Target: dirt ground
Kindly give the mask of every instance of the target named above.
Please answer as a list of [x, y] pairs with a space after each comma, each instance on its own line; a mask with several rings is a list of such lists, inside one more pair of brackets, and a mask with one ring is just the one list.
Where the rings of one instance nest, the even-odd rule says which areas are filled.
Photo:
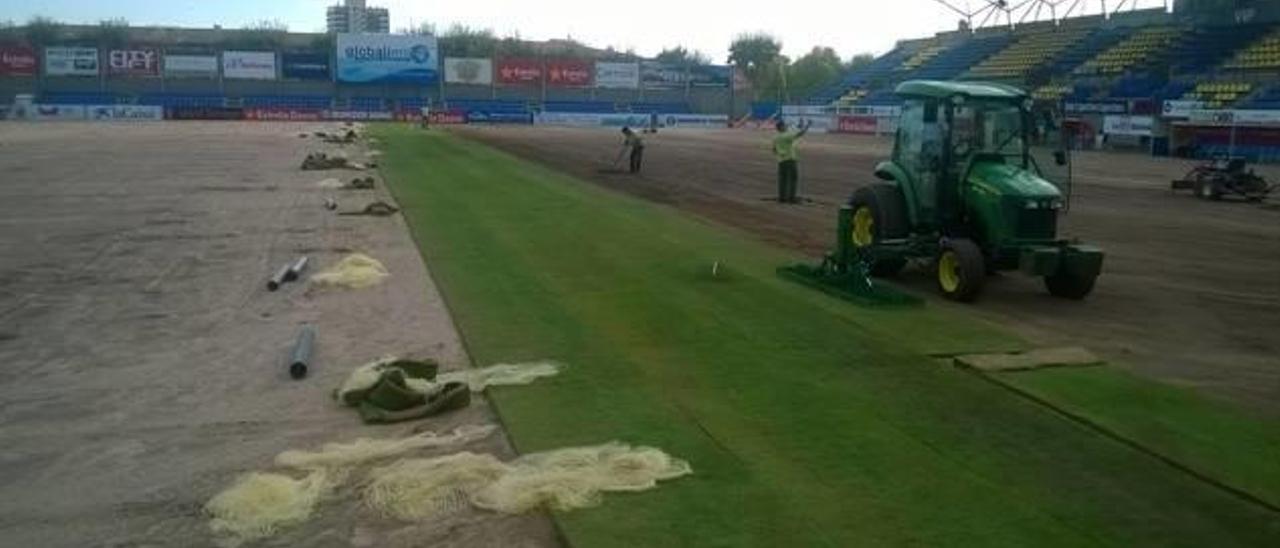
[[[342, 209], [356, 209], [373, 199], [391, 200], [383, 191], [323, 191], [313, 183], [331, 176], [353, 177], [355, 172], [301, 172], [296, 168], [307, 151], [333, 149], [297, 135], [320, 127], [302, 124], [180, 122], [130, 125], [94, 124], [0, 124], [0, 540], [4, 546], [214, 546], [202, 505], [246, 471], [269, 470], [276, 453], [362, 437], [403, 437], [418, 427], [443, 433], [459, 425], [496, 421], [482, 397], [466, 410], [408, 425], [365, 427], [351, 410], [338, 407], [328, 396], [355, 366], [387, 353], [436, 358], [448, 368], [466, 367], [467, 358], [447, 312], [400, 218], [339, 217], [321, 207], [326, 196], [337, 197]], [[321, 505], [314, 519], [261, 544], [275, 546], [547, 546], [558, 542], [546, 516], [504, 517], [477, 511], [414, 526], [382, 519], [360, 506], [349, 486]], [[352, 251], [363, 251], [384, 262], [392, 274], [384, 285], [360, 291], [309, 291], [304, 282], [268, 294], [264, 282], [275, 269], [299, 255], [310, 256], [313, 273]], [[315, 325], [320, 335], [311, 376], [291, 381], [282, 362], [303, 323]], [[504, 435], [465, 447], [509, 457], [513, 453]]]
[[[1210, 202], [1168, 192], [1169, 181], [1184, 174], [1191, 163], [1122, 153], [1079, 153], [1074, 161], [1075, 187], [1071, 210], [1063, 219], [1064, 234], [1103, 246], [1108, 254], [1096, 292], [1084, 303], [1050, 298], [1040, 281], [1013, 273], [992, 278], [982, 299], [970, 309], [1012, 327], [1040, 345], [1084, 345], [1121, 365], [1166, 381], [1198, 387], [1269, 415], [1280, 416], [1280, 206]], [[801, 145], [801, 194], [811, 201], [802, 206], [783, 206], [769, 201], [776, 191], [768, 131], [670, 131], [648, 137], [644, 173], [637, 177], [607, 172], [620, 144], [620, 136], [597, 129], [513, 127], [469, 128], [457, 130], [467, 136], [612, 188], [676, 207], [753, 233], [765, 240], [818, 258], [833, 245], [835, 213], [857, 187], [874, 182], [873, 166], [890, 153], [892, 141], [868, 136], [812, 135]], [[901, 283], [922, 293], [932, 293], [932, 277], [922, 265], [901, 275]], [[1272, 181], [1280, 181], [1280, 169], [1262, 168]], [[934, 298], [935, 306], [958, 306]]]

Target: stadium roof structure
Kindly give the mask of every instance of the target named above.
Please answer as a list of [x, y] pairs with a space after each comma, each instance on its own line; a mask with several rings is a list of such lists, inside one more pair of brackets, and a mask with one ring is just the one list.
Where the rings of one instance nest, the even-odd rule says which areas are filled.
[[1068, 18], [1098, 15], [1109, 18], [1117, 13], [1141, 9], [1160, 8], [1168, 10], [1170, 0], [933, 0], [939, 4], [962, 17], [962, 22], [974, 29], [987, 27], [1010, 26], [1041, 21], [1061, 21]]
[[1015, 100], [1027, 98], [1027, 93], [1021, 89], [1008, 85], [993, 83], [941, 81], [923, 80], [914, 80], [901, 83], [895, 90], [895, 94], [908, 97], [919, 97], [931, 99], [945, 99], [958, 95], [973, 99], [1006, 100]]

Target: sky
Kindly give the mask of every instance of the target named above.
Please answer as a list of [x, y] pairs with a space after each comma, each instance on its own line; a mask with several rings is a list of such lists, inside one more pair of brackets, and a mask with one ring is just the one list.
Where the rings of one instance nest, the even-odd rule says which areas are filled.
[[[891, 49], [897, 40], [924, 37], [956, 28], [959, 17], [932, 0], [858, 0], [835, 2], [828, 0], [788, 0], [765, 2], [748, 2], [717, 0], [647, 0], [643, 2], [614, 2], [598, 0], [484, 0], [476, 2], [433, 2], [422, 0], [369, 0], [368, 4], [390, 9], [392, 31], [429, 22], [442, 30], [454, 23], [490, 29], [501, 37], [517, 33], [527, 39], [571, 38], [595, 47], [611, 46], [621, 50], [633, 49], [643, 56], [652, 56], [666, 47], [682, 46], [709, 54], [715, 62], [725, 62], [733, 37], [744, 32], [768, 32], [783, 41], [783, 53], [795, 59], [816, 46], [830, 46], [844, 59], [859, 53], [881, 54]], [[68, 23], [92, 23], [111, 18], [123, 18], [135, 25], [150, 25], [235, 28], [261, 20], [277, 20], [296, 32], [324, 31], [324, 8], [338, 0], [131, 0], [127, 1], [49, 0], [29, 1], [4, 0], [9, 6], [0, 11], [0, 17], [21, 24], [34, 15], [43, 15]]]

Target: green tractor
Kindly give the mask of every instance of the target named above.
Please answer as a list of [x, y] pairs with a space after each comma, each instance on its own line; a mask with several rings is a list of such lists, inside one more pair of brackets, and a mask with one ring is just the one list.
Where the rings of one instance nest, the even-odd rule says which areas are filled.
[[1052, 114], [1034, 112], [1032, 100], [1020, 89], [1000, 84], [911, 81], [900, 84], [895, 92], [904, 99], [892, 158], [879, 164], [874, 171], [880, 182], [857, 190], [840, 214], [837, 250], [824, 267], [838, 273], [868, 273], [873, 276], [893, 276], [912, 259], [933, 259], [938, 290], [947, 298], [968, 303], [979, 295], [990, 272], [1017, 269], [1028, 275], [1043, 277], [1048, 292], [1059, 297], [1081, 300], [1091, 292], [1100, 273], [1104, 256], [1102, 249], [1058, 238], [1057, 222], [1070, 190], [1070, 160], [1064, 148], [1051, 142], [1058, 136]]

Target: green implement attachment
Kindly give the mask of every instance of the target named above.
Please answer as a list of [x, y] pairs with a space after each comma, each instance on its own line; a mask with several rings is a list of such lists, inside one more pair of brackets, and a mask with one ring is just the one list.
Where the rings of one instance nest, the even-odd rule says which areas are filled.
[[[776, 272], [785, 279], [808, 286], [828, 294], [860, 305], [872, 307], [917, 306], [924, 304], [922, 299], [898, 290], [887, 284], [878, 282], [872, 279], [868, 261], [848, 245], [840, 245], [835, 254], [828, 255], [819, 266], [802, 264], [780, 267]], [[852, 217], [850, 208], [841, 208], [838, 225], [838, 241], [843, 242], [851, 232]]]

